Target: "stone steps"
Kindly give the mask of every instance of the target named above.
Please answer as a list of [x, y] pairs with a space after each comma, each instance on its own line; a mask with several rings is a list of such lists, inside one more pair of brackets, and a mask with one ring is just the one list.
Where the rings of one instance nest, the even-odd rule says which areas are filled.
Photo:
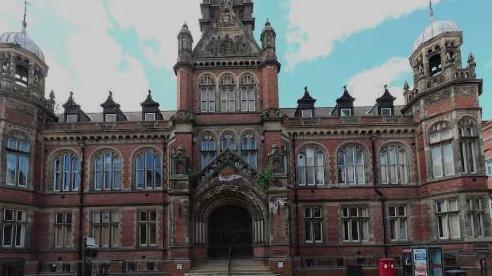
[[[275, 276], [269, 270], [263, 261], [260, 261], [252, 259], [235, 259], [231, 261], [231, 269], [229, 275], [234, 276]], [[228, 262], [227, 260], [212, 260], [205, 263], [197, 264], [190, 272], [185, 274], [185, 276], [227, 276]]]

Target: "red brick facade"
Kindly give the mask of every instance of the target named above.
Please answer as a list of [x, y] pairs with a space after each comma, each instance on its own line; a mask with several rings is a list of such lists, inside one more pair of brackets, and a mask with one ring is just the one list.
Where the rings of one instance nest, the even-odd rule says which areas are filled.
[[251, 250], [250, 256], [265, 260], [271, 271], [281, 275], [339, 273], [352, 264], [361, 263], [369, 273], [378, 258], [386, 256], [398, 259], [405, 249], [420, 246], [434, 246], [443, 248], [446, 267], [462, 267], [472, 275], [479, 275], [481, 257], [492, 266], [490, 237], [492, 233], [490, 199], [491, 179], [487, 180], [484, 162], [492, 158], [492, 128], [490, 122], [482, 125], [481, 110], [478, 100], [483, 82], [475, 76], [475, 60], [471, 54], [466, 65], [461, 60], [462, 32], [450, 29], [419, 43], [410, 59], [414, 74], [415, 88], [405, 87], [406, 106], [393, 106], [393, 99], [387, 90], [374, 107], [355, 107], [347, 90], [334, 107], [315, 107], [307, 89], [296, 110], [279, 108], [278, 77], [280, 66], [275, 53], [275, 32], [269, 22], [265, 25], [259, 46], [253, 37], [254, 20], [250, 1], [234, 1], [234, 6], [209, 4], [204, 0], [201, 24], [203, 36], [195, 45], [186, 24], [179, 34], [179, 56], [176, 66], [178, 102], [176, 112], [161, 112], [149, 94], [140, 112], [123, 113], [110, 94], [101, 114], [85, 114], [71, 96], [64, 106], [65, 112], [57, 116], [53, 112], [54, 98], [44, 99], [44, 79], [48, 69], [42, 58], [14, 44], [0, 43], [0, 61], [18, 70], [22, 60], [27, 60], [26, 84], [21, 83], [16, 73], [4, 66], [0, 76], [0, 210], [1, 214], [0, 275], [21, 275], [14, 272], [23, 271], [24, 275], [75, 275], [81, 258], [83, 237], [95, 237], [97, 244], [97, 257], [89, 258], [98, 272], [116, 276], [126, 271], [146, 275], [182, 275], [212, 254], [210, 219], [221, 206], [237, 206], [248, 212], [249, 244], [240, 250]]

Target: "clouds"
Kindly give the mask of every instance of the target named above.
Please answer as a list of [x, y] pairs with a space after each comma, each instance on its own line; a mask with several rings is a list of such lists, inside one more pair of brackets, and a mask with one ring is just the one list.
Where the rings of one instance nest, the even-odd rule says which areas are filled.
[[404, 102], [402, 91], [403, 84], [402, 77], [404, 77], [411, 72], [411, 68], [408, 59], [403, 57], [393, 57], [383, 64], [363, 71], [350, 79], [348, 83], [348, 88], [352, 96], [356, 98], [356, 105], [375, 105], [376, 99], [382, 95], [384, 91], [384, 85], [388, 85], [389, 89], [393, 96], [397, 98], [394, 104], [403, 104]]
[[[288, 18], [289, 24], [287, 38], [288, 43], [293, 43], [287, 52], [285, 57], [288, 63], [288, 67], [293, 67], [299, 63], [313, 60], [320, 57], [328, 56], [333, 50], [336, 43], [345, 39], [358, 32], [376, 27], [388, 19], [395, 19], [408, 14], [415, 10], [427, 7], [429, 1], [419, 0], [376, 0], [366, 1], [354, 0], [336, 1], [318, 0], [289, 0], [288, 7]], [[434, 0], [435, 4], [441, 0]]]
[[191, 30], [196, 43], [199, 37], [200, 31], [198, 23], [198, 18], [200, 18], [200, 4], [201, 0], [190, 0], [168, 1], [156, 0], [134, 1], [108, 0], [109, 12], [119, 27], [125, 30], [134, 30], [140, 39], [140, 44], [146, 57], [151, 64], [158, 67], [172, 68], [176, 62], [177, 50], [177, 35], [183, 23], [187, 22]]

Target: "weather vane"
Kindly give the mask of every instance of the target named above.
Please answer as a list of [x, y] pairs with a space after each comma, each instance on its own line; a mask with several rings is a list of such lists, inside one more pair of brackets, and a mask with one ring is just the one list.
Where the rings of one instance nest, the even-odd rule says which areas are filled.
[[29, 3], [28, 4], [27, 0], [24, 0], [24, 14], [22, 24], [23, 30], [25, 33], [27, 26], [27, 21], [26, 23], [27, 13], [27, 7]]

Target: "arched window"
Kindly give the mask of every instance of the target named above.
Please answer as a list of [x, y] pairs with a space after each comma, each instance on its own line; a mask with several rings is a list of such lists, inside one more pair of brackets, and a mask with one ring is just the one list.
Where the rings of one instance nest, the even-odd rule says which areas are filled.
[[381, 184], [407, 184], [410, 182], [409, 159], [408, 154], [405, 148], [401, 145], [388, 145], [382, 148], [380, 152], [380, 168]]
[[340, 184], [355, 185], [361, 185], [365, 184], [365, 164], [364, 151], [362, 147], [358, 145], [348, 145], [341, 149], [338, 153], [338, 179]]
[[66, 192], [73, 191], [78, 191], [80, 186], [80, 162], [77, 156], [70, 152], [66, 152], [55, 156], [53, 164], [53, 191], [62, 191]]
[[236, 150], [236, 143], [234, 134], [231, 132], [227, 132], [223, 134], [221, 140], [221, 151], [223, 152], [227, 150], [231, 150], [232, 151]]
[[215, 112], [216, 92], [216, 87], [214, 77], [211, 75], [204, 75], [200, 81], [199, 88], [201, 106], [200, 108], [201, 112]]
[[297, 177], [299, 186], [308, 186], [325, 185], [325, 160], [323, 151], [317, 147], [313, 146], [308, 146], [301, 151], [297, 155], [297, 168], [298, 172]]
[[241, 104], [241, 111], [246, 112], [254, 112], [256, 109], [256, 84], [253, 75], [250, 74], [246, 74], [241, 77], [240, 82]]
[[116, 153], [109, 151], [105, 151], [96, 155], [94, 159], [94, 181], [94, 190], [119, 190], [121, 186], [121, 160]]
[[241, 146], [241, 151], [243, 158], [251, 167], [256, 169], [257, 168], [258, 158], [258, 149], [256, 139], [254, 135], [250, 133], [247, 134], [246, 134], [242, 137]]
[[220, 86], [221, 108], [221, 112], [235, 112], [236, 108], [236, 88], [234, 79], [232, 75], [229, 74], [223, 75], [220, 80]]
[[476, 126], [475, 121], [471, 118], [465, 118], [459, 121], [460, 144], [462, 171], [464, 173], [477, 173], [478, 145], [478, 141], [479, 137]]
[[214, 136], [210, 134], [207, 134], [202, 137], [200, 150], [201, 152], [201, 165], [202, 169], [204, 168], [216, 158], [216, 142]]
[[445, 176], [450, 176], [454, 175], [455, 171], [454, 166], [453, 141], [453, 135], [451, 129], [446, 122], [441, 122], [436, 124], [431, 128], [429, 137], [429, 141], [431, 152], [432, 176], [434, 178], [441, 178]]
[[153, 150], [149, 149], [142, 152], [138, 153], [135, 159], [135, 167], [134, 165], [135, 173], [135, 187], [138, 189], [151, 189], [161, 187], [162, 179], [162, 166], [161, 157], [159, 153]]
[[27, 140], [15, 137], [10, 137], [7, 141], [6, 154], [7, 158], [6, 179], [6, 184], [10, 186], [27, 187], [28, 183], [28, 179], [30, 158], [30, 144]]

